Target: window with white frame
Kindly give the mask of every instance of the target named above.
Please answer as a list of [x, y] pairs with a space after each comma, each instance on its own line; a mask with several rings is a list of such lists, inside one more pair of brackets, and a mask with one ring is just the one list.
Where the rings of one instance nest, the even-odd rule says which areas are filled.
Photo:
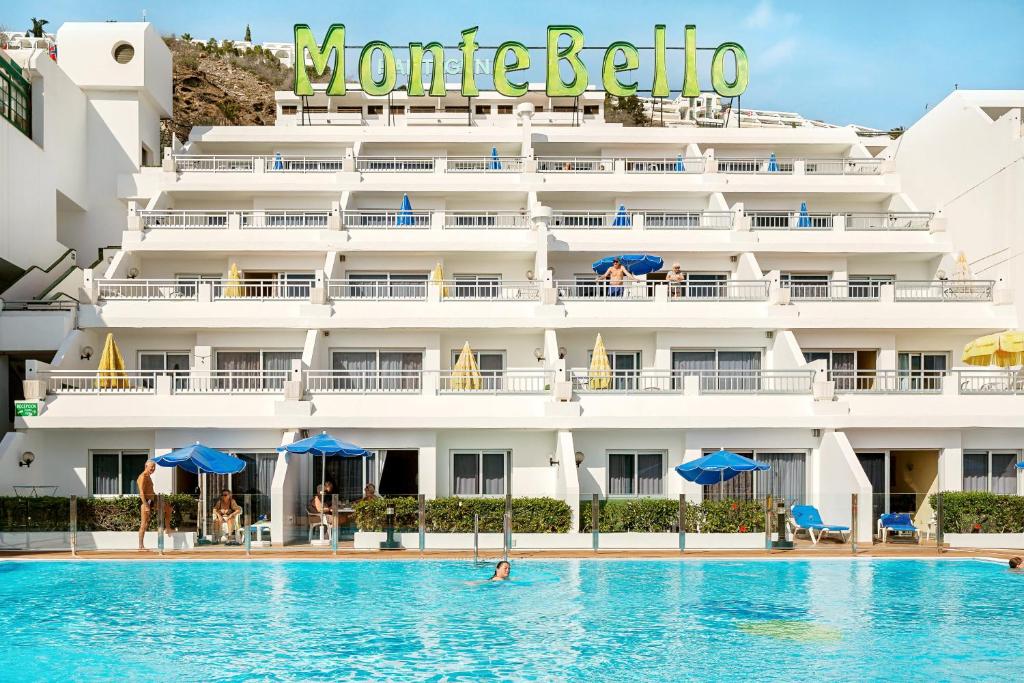
[[[370, 451], [370, 455], [365, 457], [349, 458], [313, 458], [313, 469], [312, 480], [318, 486], [323, 474], [324, 480], [332, 483], [334, 493], [338, 495], [340, 502], [351, 503], [359, 500], [364, 494], [364, 489], [367, 484], [378, 484], [378, 462], [384, 459], [386, 452]], [[325, 465], [326, 460], [326, 471], [321, 472], [321, 468]]]
[[[736, 453], [760, 462], [769, 464], [769, 469], [765, 471], [742, 473], [722, 483], [703, 486], [704, 499], [738, 498], [742, 499], [761, 498], [769, 495], [776, 499], [784, 499], [788, 505], [804, 502], [806, 495], [806, 452], [788, 452], [737, 450]], [[719, 449], [705, 450], [705, 455], [715, 452]]]
[[464, 299], [491, 298], [496, 298], [500, 295], [501, 275], [497, 274], [456, 274], [454, 277], [455, 285], [454, 298]]
[[238, 390], [280, 390], [290, 373], [292, 361], [302, 359], [302, 350], [279, 350], [223, 351], [217, 350], [216, 355], [216, 368], [219, 374], [216, 379], [220, 388]]
[[383, 349], [374, 350], [332, 350], [332, 368], [335, 374], [333, 381], [333, 389], [348, 391], [412, 391], [419, 390], [423, 363], [423, 352]]
[[507, 488], [507, 475], [512, 452], [507, 450], [454, 450], [452, 454], [452, 487], [454, 495], [460, 496], [491, 495], [505, 495]]
[[1017, 494], [1017, 470], [1016, 465], [1020, 457], [1019, 453], [1015, 451], [968, 451], [963, 453], [963, 491], [977, 491], [1001, 494]]
[[740, 390], [758, 390], [760, 383], [759, 372], [761, 368], [762, 354], [760, 350], [688, 349], [672, 350], [673, 383], [680, 389], [682, 385], [682, 378], [689, 375], [700, 377], [701, 389]]
[[128, 450], [102, 450], [90, 452], [90, 494], [96, 496], [137, 495], [138, 491], [136, 480], [142, 472], [150, 454], [146, 451]]
[[608, 496], [660, 496], [663, 492], [664, 462], [665, 453], [656, 451], [628, 451], [617, 450], [608, 452]]
[[[612, 373], [612, 389], [620, 391], [635, 391], [639, 383], [641, 364], [641, 351], [608, 350], [606, 353]], [[592, 362], [594, 353], [591, 349], [588, 353], [588, 368]]]
[[[482, 388], [486, 390], [499, 391], [504, 387], [504, 380], [506, 355], [505, 351], [474, 350], [473, 355], [477, 363], [482, 381]], [[451, 368], [454, 369], [462, 349], [451, 349]]]
[[[174, 379], [176, 389], [184, 383], [184, 377], [188, 375], [190, 368], [190, 355], [188, 351], [139, 351], [139, 370], [156, 375], [169, 375]], [[151, 387], [154, 383], [151, 377], [143, 377], [142, 382], [144, 386]]]

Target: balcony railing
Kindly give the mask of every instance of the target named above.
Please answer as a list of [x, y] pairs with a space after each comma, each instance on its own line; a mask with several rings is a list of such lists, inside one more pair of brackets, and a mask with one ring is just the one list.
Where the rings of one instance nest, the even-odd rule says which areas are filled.
[[520, 369], [508, 369], [501, 371], [481, 370], [478, 375], [469, 375], [452, 370], [443, 370], [439, 372], [438, 391], [443, 394], [540, 394], [549, 390], [553, 377], [552, 373], [542, 370]]
[[806, 159], [804, 163], [806, 175], [877, 175], [881, 174], [882, 160], [866, 158], [840, 158], [836, 159]]
[[419, 281], [373, 280], [333, 279], [328, 281], [328, 295], [332, 300], [401, 301], [421, 301], [426, 299], [427, 291], [427, 281]]
[[678, 283], [668, 283], [668, 294], [670, 302], [714, 301], [767, 301], [770, 290], [770, 282], [766, 280], [725, 280], [723, 281], [694, 281]]
[[680, 393], [684, 390], [686, 376], [696, 376], [700, 394], [810, 394], [815, 372], [800, 370], [719, 370], [695, 371], [669, 370], [630, 370], [596, 371], [576, 368], [571, 370], [571, 380], [575, 391], [579, 393], [626, 393], [630, 394], [667, 393]]
[[1017, 369], [1003, 370], [956, 370], [960, 395], [1024, 395], [1024, 370]]
[[235, 280], [226, 278], [212, 282], [212, 297], [215, 301], [220, 300], [296, 300], [309, 299], [313, 281], [293, 281], [250, 279], [243, 279]]
[[846, 214], [846, 231], [928, 231], [933, 214], [929, 212], [901, 212], [873, 213], [856, 212]]
[[290, 373], [286, 371], [246, 370], [213, 370], [205, 373], [195, 372], [179, 373], [174, 376], [174, 393], [193, 394], [231, 394], [254, 393], [272, 393], [282, 391]]
[[155, 279], [109, 279], [97, 281], [98, 298], [103, 301], [118, 300], [135, 300], [144, 301], [159, 300], [192, 301], [197, 300], [198, 282], [193, 280]]
[[831, 280], [827, 282], [782, 282], [782, 287], [788, 288], [791, 300], [808, 301], [876, 301], [880, 298], [881, 282], [867, 282]]
[[698, 174], [705, 172], [705, 160], [701, 157], [691, 158], [666, 157], [662, 158], [624, 158], [625, 173], [666, 174], [677, 173]]
[[388, 370], [366, 371], [332, 370], [311, 371], [306, 372], [306, 383], [309, 393], [369, 394], [373, 393], [396, 394], [413, 394], [420, 393], [422, 389], [422, 370]]
[[240, 227], [244, 229], [327, 229], [331, 210], [275, 210], [268, 209], [260, 211], [240, 211]]
[[537, 171], [543, 173], [612, 173], [614, 169], [614, 159], [610, 158], [596, 157], [554, 156], [542, 156], [537, 158]]
[[49, 394], [81, 394], [104, 393], [135, 394], [149, 394], [155, 392], [155, 378], [158, 373], [150, 371], [136, 371], [102, 372], [95, 370], [64, 370], [44, 373], [40, 374], [45, 382]]
[[596, 301], [602, 300], [621, 301], [647, 301], [653, 299], [654, 282], [641, 281], [625, 281], [622, 285], [616, 286], [604, 281], [588, 281], [562, 280], [556, 282], [559, 299], [569, 301], [575, 300]]
[[282, 155], [271, 155], [263, 157], [266, 172], [277, 173], [324, 173], [339, 172], [343, 170], [344, 159], [340, 157], [329, 157]]
[[549, 225], [550, 229], [615, 229], [628, 230], [634, 223], [635, 213], [629, 212], [622, 214], [615, 211], [568, 211], [559, 210], [553, 211]]
[[734, 213], [729, 211], [647, 211], [642, 212], [644, 227], [650, 229], [720, 230], [728, 230], [733, 227]]
[[456, 280], [444, 281], [442, 288], [442, 300], [509, 301], [530, 301], [535, 302], [540, 300], [540, 283], [533, 281], [470, 282], [464, 282]]
[[174, 155], [174, 162], [176, 172], [247, 172], [251, 173], [255, 171], [255, 157], [246, 155]]
[[835, 226], [834, 215], [830, 213], [812, 213], [802, 214], [798, 212], [774, 211], [748, 211], [743, 214], [750, 219], [750, 230], [833, 230]]
[[472, 172], [493, 173], [520, 173], [523, 169], [523, 158], [518, 156], [471, 156], [467, 157], [446, 157], [445, 172], [454, 173]]
[[526, 213], [518, 211], [445, 211], [443, 227], [447, 229], [523, 229], [529, 227], [530, 219]]
[[227, 229], [230, 211], [180, 210], [138, 210], [138, 214], [141, 218], [142, 226], [147, 229]]
[[942, 392], [944, 372], [938, 371], [861, 370], [832, 370], [829, 374], [830, 379], [834, 382], [836, 393], [895, 393], [936, 394]]
[[955, 302], [987, 302], [992, 300], [994, 281], [983, 280], [941, 280], [937, 281], [895, 281], [895, 301], [902, 302]]
[[717, 158], [718, 172], [736, 174], [778, 174], [785, 175], [794, 173], [794, 159], [788, 159], [776, 158], [773, 167], [771, 157], [741, 157], [729, 158]]
[[436, 159], [432, 157], [392, 157], [382, 156], [380, 157], [358, 157], [355, 161], [356, 170], [362, 172], [406, 173], [411, 172], [434, 172]]
[[345, 211], [342, 218], [344, 226], [349, 229], [394, 229], [398, 230], [415, 229], [426, 229], [430, 227], [431, 221], [431, 212], [426, 210], [412, 210], [408, 211], [396, 210], [373, 209], [371, 210], [361, 210]]

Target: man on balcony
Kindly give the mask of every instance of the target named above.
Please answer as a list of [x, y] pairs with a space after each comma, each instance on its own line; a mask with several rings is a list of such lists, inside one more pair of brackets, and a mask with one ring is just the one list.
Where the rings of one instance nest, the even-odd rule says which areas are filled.
[[619, 259], [615, 258], [611, 267], [602, 275], [598, 277], [598, 280], [608, 280], [607, 296], [612, 297], [622, 297], [624, 293], [624, 280], [627, 278], [634, 281], [638, 280], [621, 264]]

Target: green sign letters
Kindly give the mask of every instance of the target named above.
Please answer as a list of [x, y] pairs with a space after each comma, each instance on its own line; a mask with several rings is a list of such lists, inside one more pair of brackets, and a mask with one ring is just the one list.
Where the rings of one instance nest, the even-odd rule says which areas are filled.
[[[363, 45], [356, 66], [360, 88], [369, 95], [384, 96], [403, 86], [410, 97], [445, 95], [444, 71], [441, 67], [445, 48], [438, 42], [423, 43], [413, 42], [408, 45], [409, 64], [407, 82], [400, 84], [394, 48], [382, 40], [372, 40]], [[309, 72], [322, 76], [330, 66], [330, 77], [326, 87], [327, 96], [346, 95], [345, 25], [331, 24], [322, 42], [318, 44], [310, 27], [305, 24], [295, 24], [294, 93], [303, 97], [314, 94]], [[545, 93], [552, 97], [573, 97], [581, 95], [590, 83], [588, 69], [581, 57], [584, 47], [584, 36], [581, 28], [571, 25], [552, 25], [547, 28]], [[749, 83], [749, 62], [745, 51], [737, 42], [726, 42], [715, 48], [711, 62], [711, 86], [718, 94], [728, 97], [742, 95]], [[601, 71], [601, 89], [615, 96], [630, 96], [641, 88], [636, 80], [623, 82], [623, 72], [635, 71], [641, 64], [641, 48], [626, 41], [616, 41], [605, 48]], [[493, 81], [495, 90], [506, 96], [523, 96], [528, 90], [528, 82], [512, 74], [531, 68], [530, 50], [521, 42], [507, 41], [500, 44], [493, 52]], [[468, 98], [479, 95], [473, 65], [480, 46], [477, 41], [478, 26], [461, 31], [461, 41], [457, 47], [462, 60], [460, 93]], [[654, 27], [653, 75], [648, 92], [655, 97], [667, 97], [670, 93], [665, 25]], [[696, 97], [701, 91], [697, 73], [696, 26], [686, 25], [683, 42], [684, 68], [678, 88], [684, 97]], [[433, 67], [428, 92], [423, 87], [424, 59], [429, 53]], [[732, 68], [732, 80], [726, 75], [730, 56]], [[307, 53], [311, 68], [307, 70]]]

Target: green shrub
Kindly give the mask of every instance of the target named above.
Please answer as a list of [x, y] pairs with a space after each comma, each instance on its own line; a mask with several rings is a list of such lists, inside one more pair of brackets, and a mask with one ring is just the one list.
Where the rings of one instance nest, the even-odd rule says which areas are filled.
[[[67, 531], [70, 524], [70, 499], [66, 497], [0, 497], [0, 531]], [[121, 496], [106, 498], [81, 497], [77, 499], [77, 530], [82, 531], [137, 531], [141, 522], [140, 501], [138, 496]], [[171, 524], [173, 528], [194, 528], [197, 511], [195, 498], [187, 495], [168, 495], [164, 498], [172, 507]], [[156, 530], [158, 522], [157, 514], [152, 514], [149, 529]]]
[[[943, 524], [943, 533], [1024, 533], [1024, 496], [978, 492], [942, 492]], [[932, 509], [938, 510], [937, 494], [930, 494], [929, 501]]]
[[[426, 501], [425, 514], [426, 531], [442, 533], [472, 532], [474, 515], [480, 515], [480, 532], [501, 532], [503, 528], [503, 518], [505, 502], [504, 498], [472, 498], [446, 497]], [[565, 502], [549, 498], [513, 498], [512, 503], [512, 532], [517, 533], [563, 533], [569, 531], [571, 524], [571, 510]], [[388, 502], [394, 503], [396, 514], [396, 529], [418, 529], [418, 504], [415, 498], [407, 498], [378, 499], [356, 503], [355, 510], [357, 527], [363, 531], [383, 531], [386, 523], [386, 509]]]
[[[678, 532], [678, 500], [666, 498], [637, 498], [633, 499], [612, 499], [601, 502], [599, 530], [604, 533], [631, 532]], [[686, 510], [686, 531], [693, 532], [716, 533], [764, 532], [764, 510], [762, 501], [726, 500], [703, 501], [699, 504], [688, 504]], [[592, 530], [590, 507], [585, 505], [581, 512], [582, 531], [587, 532]]]

